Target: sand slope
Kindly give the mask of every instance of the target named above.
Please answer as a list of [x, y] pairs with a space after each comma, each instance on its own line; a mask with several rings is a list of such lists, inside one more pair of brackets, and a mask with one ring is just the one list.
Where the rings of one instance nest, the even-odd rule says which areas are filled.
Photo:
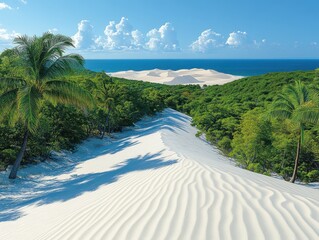
[[193, 68], [195, 69], [184, 69], [175, 71], [169, 70], [161, 70], [157, 69], [141, 71], [125, 71], [113, 73], [109, 74], [115, 77], [124, 78], [132, 80], [140, 80], [149, 82], [165, 84], [172, 85], [186, 85], [191, 84], [204, 85], [219, 85], [223, 84], [242, 78], [241, 76], [236, 76], [228, 74], [222, 73], [212, 70], [199, 69]]
[[[149, 118], [139, 122], [135, 128], [116, 135], [116, 139], [91, 139], [80, 146], [76, 153], [62, 155], [59, 161], [37, 165], [20, 171], [23, 180], [18, 180], [16, 184], [2, 183], [0, 199], [0, 239], [121, 239], [270, 239], [319, 239], [319, 191], [247, 171], [234, 166], [231, 161], [219, 154], [217, 150], [200, 139], [195, 137], [196, 129], [190, 126], [190, 118], [178, 112], [168, 109], [154, 118]], [[46, 175], [42, 174], [45, 168]]]

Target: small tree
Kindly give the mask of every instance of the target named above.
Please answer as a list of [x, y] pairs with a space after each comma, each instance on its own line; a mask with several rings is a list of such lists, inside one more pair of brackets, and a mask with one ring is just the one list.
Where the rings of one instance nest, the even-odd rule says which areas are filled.
[[112, 86], [114, 85], [114, 82], [112, 78], [108, 76], [105, 72], [100, 72], [102, 73], [98, 73], [94, 80], [95, 80], [95, 89], [94, 93], [103, 112], [104, 113], [106, 112], [104, 123], [101, 128], [101, 139], [103, 139], [106, 132], [107, 130], [109, 135], [111, 130], [110, 118], [115, 105], [115, 103], [114, 98], [111, 97], [113, 90]]
[[298, 134], [297, 146], [293, 174], [290, 180], [293, 184], [296, 179], [300, 155], [301, 149], [304, 142], [304, 132], [306, 124], [313, 124], [318, 122], [319, 116], [319, 108], [315, 101], [315, 95], [310, 93], [308, 89], [304, 84], [299, 81], [295, 81], [295, 85], [290, 85], [284, 89], [282, 93], [278, 96], [274, 102], [270, 113], [272, 117], [282, 120], [289, 119], [293, 123], [297, 130]]

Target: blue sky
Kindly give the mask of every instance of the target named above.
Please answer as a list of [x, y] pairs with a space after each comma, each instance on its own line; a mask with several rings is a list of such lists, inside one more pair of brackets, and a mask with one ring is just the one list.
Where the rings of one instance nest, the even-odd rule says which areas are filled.
[[77, 51], [87, 58], [319, 58], [319, 0], [313, 0], [183, 0], [87, 0], [0, 0], [0, 51], [11, 46], [12, 40], [17, 34], [39, 35], [47, 31], [64, 34], [73, 37]]

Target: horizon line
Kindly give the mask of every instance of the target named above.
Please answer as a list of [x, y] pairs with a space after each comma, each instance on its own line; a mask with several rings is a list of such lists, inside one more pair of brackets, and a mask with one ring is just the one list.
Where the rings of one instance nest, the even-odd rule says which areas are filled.
[[319, 58], [83, 58], [86, 60], [318, 60], [319, 62]]

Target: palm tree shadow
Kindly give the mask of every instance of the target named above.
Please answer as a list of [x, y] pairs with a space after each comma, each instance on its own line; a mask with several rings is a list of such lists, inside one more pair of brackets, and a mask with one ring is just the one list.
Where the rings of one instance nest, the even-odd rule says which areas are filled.
[[129, 159], [115, 166], [112, 170], [103, 172], [86, 174], [80, 175], [70, 180], [70, 179], [63, 181], [56, 181], [45, 187], [37, 189], [41, 194], [31, 199], [15, 201], [14, 199], [6, 199], [2, 201], [0, 213], [0, 222], [7, 221], [11, 221], [19, 218], [23, 216], [22, 208], [26, 206], [35, 204], [37, 206], [48, 204], [60, 201], [64, 202], [79, 196], [87, 192], [93, 191], [104, 185], [111, 184], [117, 181], [120, 177], [132, 172], [145, 170], [156, 169], [174, 164], [178, 161], [176, 160], [172, 160], [164, 161], [161, 157], [161, 152], [154, 154], [149, 153], [143, 156], [138, 156], [138, 157]]
[[[158, 113], [159, 117], [156, 117], [156, 119], [151, 118], [150, 120], [142, 121], [141, 127], [138, 122], [133, 129], [129, 129], [116, 136], [119, 138], [106, 143], [107, 138], [100, 141], [100, 145], [97, 146], [90, 144], [90, 139], [86, 141], [86, 144], [82, 144], [81, 150], [72, 154], [73, 163], [69, 164], [68, 161], [60, 162], [61, 167], [59, 167], [58, 171], [54, 171], [48, 172], [47, 169], [43, 169], [43, 172], [46, 172], [46, 176], [52, 176], [59, 175], [63, 173], [71, 172], [78, 163], [83, 162], [102, 155], [109, 154], [115, 154], [127, 148], [138, 144], [137, 139], [141, 137], [149, 135], [157, 131], [161, 130], [165, 130], [170, 131], [176, 133], [176, 129], [183, 131], [188, 131], [185, 127], [185, 123], [189, 121], [188, 117], [178, 114], [174, 111], [170, 109], [166, 109], [163, 113]], [[169, 117], [165, 116], [168, 111]], [[55, 160], [60, 161], [59, 157]], [[94, 151], [91, 149], [94, 148]]]
[[[138, 157], [126, 160], [109, 171], [75, 176], [71, 179], [63, 181], [54, 179], [57, 175], [68, 174], [82, 162], [88, 161], [93, 158], [107, 154], [115, 154], [139, 143], [138, 138], [149, 135], [160, 130], [167, 130], [178, 134], [176, 130], [187, 131], [184, 124], [189, 122], [189, 118], [185, 116], [181, 115], [170, 109], [166, 109], [165, 111], [155, 118], [144, 120], [141, 125], [139, 121], [132, 130], [125, 131], [121, 134], [118, 134], [118, 138], [112, 141], [105, 139], [98, 141], [90, 139], [85, 144], [81, 144], [79, 151], [73, 153], [71, 157], [67, 155], [66, 158], [60, 157], [49, 164], [45, 164], [38, 166], [35, 170], [29, 169], [26, 173], [25, 178], [18, 184], [11, 185], [9, 191], [4, 190], [0, 195], [0, 221], [11, 221], [19, 218], [23, 216], [23, 212], [21, 208], [31, 204], [41, 205], [53, 203], [59, 201], [67, 201], [78, 196], [86, 192], [93, 191], [104, 185], [110, 184], [115, 182], [122, 176], [130, 172], [154, 169], [167, 166], [176, 163], [177, 160], [164, 161], [161, 157], [161, 152], [154, 154], [149, 153]], [[42, 175], [50, 179], [40, 183], [37, 178], [29, 178], [30, 175], [38, 176]], [[23, 176], [23, 170], [19, 173]]]

